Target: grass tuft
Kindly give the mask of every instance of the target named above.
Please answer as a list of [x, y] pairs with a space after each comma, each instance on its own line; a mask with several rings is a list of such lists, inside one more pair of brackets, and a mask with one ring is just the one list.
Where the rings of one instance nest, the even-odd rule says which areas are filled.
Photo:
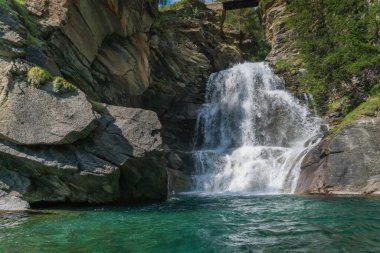
[[27, 79], [28, 83], [37, 88], [41, 86], [47, 82], [48, 81], [52, 79], [52, 77], [50, 73], [46, 70], [40, 67], [39, 67], [35, 66], [37, 67], [33, 67], [28, 71], [27, 75]]
[[375, 117], [379, 114], [380, 110], [380, 84], [376, 84], [373, 88], [370, 93], [372, 94], [368, 99], [346, 115], [339, 125], [333, 129], [332, 128], [332, 132], [334, 132], [338, 131], [344, 127], [346, 125], [351, 122], [359, 119], [365, 117]]
[[58, 76], [56, 76], [53, 81], [53, 89], [54, 93], [59, 94], [60, 94], [66, 91], [71, 92], [72, 92], [76, 91], [76, 87], [71, 83], [62, 77]]
[[106, 106], [102, 103], [92, 100], [89, 100], [90, 104], [91, 103], [93, 110], [101, 114], [106, 110]]

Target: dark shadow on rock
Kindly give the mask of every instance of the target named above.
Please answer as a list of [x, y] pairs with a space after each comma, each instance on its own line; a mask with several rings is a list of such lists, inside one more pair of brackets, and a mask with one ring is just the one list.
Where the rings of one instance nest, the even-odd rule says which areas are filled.
[[31, 203], [47, 203], [51, 205], [55, 203], [87, 203], [100, 204], [118, 202], [162, 201], [166, 199], [168, 193], [167, 186], [167, 174], [161, 149], [160, 124], [155, 113], [140, 109], [107, 106], [99, 121], [98, 127], [86, 138], [67, 145], [23, 146], [4, 141], [0, 142], [0, 167], [4, 173], [0, 173], [0, 190], [7, 192], [15, 191], [25, 200]]

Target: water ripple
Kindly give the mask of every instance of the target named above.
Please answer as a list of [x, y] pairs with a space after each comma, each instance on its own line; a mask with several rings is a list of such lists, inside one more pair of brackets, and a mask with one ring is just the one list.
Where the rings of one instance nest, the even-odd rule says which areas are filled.
[[139, 205], [131, 207], [112, 207], [50, 210], [48, 214], [34, 215], [26, 213], [0, 215], [0, 252], [153, 252], [198, 253], [244, 252], [380, 252], [380, 199], [359, 197], [344, 198], [334, 197], [311, 197], [283, 195], [240, 196], [236, 195], [208, 195], [184, 194], [175, 196], [165, 203], [152, 205]]

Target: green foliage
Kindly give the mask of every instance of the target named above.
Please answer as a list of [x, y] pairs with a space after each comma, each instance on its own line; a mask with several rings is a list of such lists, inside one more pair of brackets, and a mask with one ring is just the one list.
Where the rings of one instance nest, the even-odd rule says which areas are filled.
[[43, 42], [37, 38], [38, 32], [38, 23], [37, 18], [29, 14], [29, 13], [25, 5], [25, 0], [14, 0], [10, 1], [6, 0], [0, 0], [0, 7], [4, 9], [10, 14], [16, 18], [20, 19], [23, 23], [27, 29], [27, 34], [26, 38], [28, 42], [32, 44], [40, 47], [43, 46]]
[[30, 33], [34, 36], [37, 32], [38, 31], [36, 18], [30, 15], [25, 5], [25, 0], [14, 0], [14, 3], [17, 9], [23, 20], [25, 25]]
[[280, 71], [284, 71], [290, 68], [290, 64], [286, 61], [282, 59], [278, 61], [277, 61], [275, 65], [276, 70]]
[[341, 84], [355, 75], [365, 68], [371, 67], [380, 62], [380, 48], [379, 44], [375, 43], [378, 39], [377, 31], [379, 24], [380, 3], [376, 1], [358, 0], [294, 0], [289, 2], [287, 8], [289, 12], [293, 14], [289, 19], [287, 25], [296, 30], [296, 46], [301, 51], [301, 55], [308, 71], [302, 78], [302, 83], [306, 86], [305, 89], [311, 93], [317, 98], [317, 102], [323, 103], [326, 99], [333, 88], [338, 91], [342, 89]]
[[153, 29], [157, 31], [162, 31], [167, 28], [167, 24], [170, 22], [175, 22], [178, 18], [185, 17], [191, 17], [198, 18], [202, 11], [206, 9], [206, 5], [198, 0], [181, 0], [183, 1], [176, 2], [172, 4], [165, 7], [159, 7], [160, 13], [156, 19], [152, 26]]
[[374, 85], [371, 90], [370, 93], [370, 95], [373, 95], [380, 94], [380, 83], [375, 85]]
[[46, 83], [47, 81], [51, 80], [52, 77], [50, 73], [46, 70], [40, 67], [39, 67], [35, 66], [37, 67], [33, 67], [28, 71], [27, 76], [27, 82], [35, 87], [39, 87]]
[[345, 102], [347, 101], [348, 97], [346, 96], [343, 97], [338, 99], [333, 102], [329, 103], [328, 106], [328, 112], [333, 112], [338, 110], [342, 108]]
[[188, 3], [189, 3], [190, 0], [182, 0], [177, 2], [176, 2], [172, 4], [168, 5], [164, 7], [160, 7], [159, 10], [159, 11], [163, 12], [171, 10], [175, 10], [179, 8]]
[[9, 5], [7, 0], [0, 0], [0, 7], [3, 9], [8, 10], [6, 11], [11, 12], [12, 10], [12, 9]]
[[58, 76], [54, 78], [53, 83], [53, 89], [54, 93], [59, 94], [65, 91], [71, 92], [76, 91], [76, 87], [65, 79], [62, 77]]
[[198, 7], [195, 7], [192, 11], [193, 17], [197, 17], [198, 16], [200, 11], [199, 11]]
[[254, 8], [245, 8], [247, 9], [231, 10], [227, 11], [226, 14], [225, 24], [237, 30], [241, 31], [244, 35], [244, 39], [248, 39], [253, 40], [249, 44], [249, 48], [244, 48], [243, 51], [247, 53], [249, 60], [256, 61], [264, 60], [269, 52], [270, 48], [266, 42], [264, 32], [260, 20], [260, 16]]

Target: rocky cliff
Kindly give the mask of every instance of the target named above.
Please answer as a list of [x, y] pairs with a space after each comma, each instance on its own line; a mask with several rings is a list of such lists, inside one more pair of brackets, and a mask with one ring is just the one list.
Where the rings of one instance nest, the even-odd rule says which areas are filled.
[[[28, 208], [30, 204], [66, 202], [77, 203], [98, 203], [165, 200], [169, 190], [181, 190], [189, 187], [190, 179], [192, 136], [197, 108], [202, 104], [204, 86], [209, 74], [242, 60], [239, 50], [225, 44], [219, 35], [217, 14], [194, 1], [175, 10], [159, 14], [155, 1], [139, 0], [59, 0], [51, 1], [37, 0], [15, 1], [1, 1], [0, 8], [0, 61], [1, 69], [0, 108], [1, 112], [0, 135], [0, 209], [15, 210]], [[172, 188], [168, 189], [169, 178]]]
[[[320, 48], [307, 40], [318, 36], [318, 32], [325, 31], [319, 35], [324, 37], [330, 29], [335, 29], [344, 19], [353, 20], [353, 16], [362, 13], [356, 20], [360, 20], [361, 30], [355, 36], [360, 40], [360, 33], [369, 32], [362, 41], [376, 50], [380, 47], [378, 39], [380, 32], [378, 22], [372, 13], [377, 11], [380, 5], [373, 1], [359, 1], [358, 9], [349, 14], [351, 10], [347, 3], [344, 13], [339, 12], [339, 6], [333, 6], [333, 10], [325, 3], [313, 2], [311, 6], [309, 1], [298, 0], [294, 1], [270, 0], [261, 2], [262, 18], [267, 38], [273, 48], [267, 58], [279, 75], [283, 77], [289, 90], [299, 97], [304, 97], [304, 93], [316, 91], [321, 95], [317, 104], [317, 109], [330, 125], [330, 132], [326, 133], [322, 141], [307, 154], [302, 164], [301, 172], [296, 192], [301, 193], [334, 194], [380, 194], [379, 176], [380, 152], [379, 148], [380, 130], [379, 113], [380, 109], [379, 88], [380, 77], [378, 60], [363, 62], [355, 56], [354, 65], [364, 64], [361, 68], [350, 74], [333, 76], [328, 86], [323, 86], [327, 75], [318, 77], [314, 76], [312, 80], [306, 76], [311, 70], [306, 67], [320, 64], [331, 65], [331, 71], [334, 72], [334, 67], [329, 61], [341, 53], [349, 58], [350, 52], [345, 52], [340, 48], [348, 47], [346, 38], [330, 35], [331, 41], [337, 39], [334, 45], [339, 45], [337, 49], [333, 46], [321, 43]], [[307, 47], [301, 43], [307, 43], [314, 46], [314, 52], [307, 52]], [[316, 64], [307, 64], [307, 54], [316, 56], [311, 59]], [[320, 24], [312, 29], [306, 24], [308, 21]], [[292, 19], [300, 22], [304, 20], [304, 24], [290, 25]], [[327, 56], [321, 54], [323, 46], [326, 51], [331, 50]], [[335, 67], [336, 72], [344, 70], [347, 66]], [[335, 22], [334, 27], [327, 29], [329, 22]], [[321, 73], [329, 72], [321, 68], [315, 70]], [[342, 27], [340, 32], [344, 34], [350, 33]], [[351, 31], [357, 24], [352, 20]], [[365, 55], [366, 51], [362, 51], [359, 55]], [[343, 62], [343, 58], [339, 58], [338, 63]], [[369, 58], [377, 54], [372, 52]], [[356, 50], [361, 44], [356, 43]], [[310, 13], [308, 8], [314, 9]], [[329, 20], [329, 15], [334, 17]], [[344, 1], [339, 5], [345, 5]], [[324, 9], [328, 11], [323, 14]], [[299, 27], [304, 25], [305, 29]], [[335, 83], [335, 86], [329, 85]]]

